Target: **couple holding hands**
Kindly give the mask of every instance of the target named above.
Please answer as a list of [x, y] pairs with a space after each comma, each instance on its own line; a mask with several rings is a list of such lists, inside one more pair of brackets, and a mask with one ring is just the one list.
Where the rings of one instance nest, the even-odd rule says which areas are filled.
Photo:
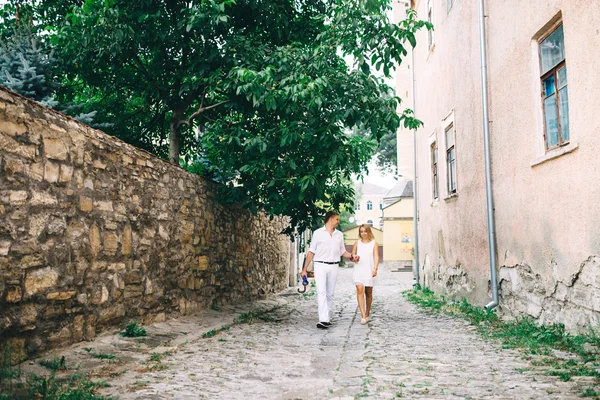
[[343, 234], [336, 229], [339, 223], [339, 214], [333, 211], [328, 211], [325, 216], [325, 225], [314, 232], [301, 275], [301, 277], [307, 276], [307, 269], [310, 262], [314, 262], [314, 275], [316, 284], [319, 321], [316, 328], [325, 329], [331, 327], [330, 315], [333, 311], [333, 300], [340, 258], [344, 257], [354, 262], [353, 280], [356, 286], [358, 304], [361, 312], [361, 324], [367, 324], [372, 302], [372, 294], [374, 278], [376, 276], [379, 262], [378, 247], [369, 224], [362, 224], [359, 229], [359, 239], [354, 245], [352, 253], [346, 251]]

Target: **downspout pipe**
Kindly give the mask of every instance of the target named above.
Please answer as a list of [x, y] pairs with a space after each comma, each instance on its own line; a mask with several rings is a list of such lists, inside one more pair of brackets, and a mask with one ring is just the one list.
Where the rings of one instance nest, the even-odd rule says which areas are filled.
[[490, 153], [489, 126], [488, 98], [487, 63], [485, 24], [484, 0], [478, 0], [479, 10], [480, 51], [481, 74], [482, 89], [482, 117], [484, 140], [484, 154], [486, 189], [487, 210], [488, 232], [489, 255], [490, 263], [490, 276], [492, 297], [492, 301], [485, 306], [486, 309], [493, 309], [499, 305], [498, 294], [496, 260], [496, 246], [495, 227], [491, 172]]
[[[420, 285], [420, 274], [418, 228], [418, 209], [417, 162], [417, 129], [413, 129], [413, 134], [413, 209], [413, 228], [414, 232], [413, 239], [414, 256], [413, 265], [413, 273], [416, 283]], [[414, 47], [411, 50], [411, 80], [412, 102], [412, 109], [414, 113], [416, 106], [415, 92], [415, 88]]]

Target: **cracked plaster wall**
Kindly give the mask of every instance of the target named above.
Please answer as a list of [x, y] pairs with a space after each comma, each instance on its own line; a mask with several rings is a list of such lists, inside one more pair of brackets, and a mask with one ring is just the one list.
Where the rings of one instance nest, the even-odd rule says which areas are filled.
[[600, 320], [600, 257], [592, 256], [582, 262], [574, 273], [564, 278], [560, 277], [556, 272], [559, 267], [554, 261], [550, 267], [555, 273], [545, 279], [526, 265], [502, 266], [499, 272], [500, 301], [503, 311], [515, 316], [520, 315], [528, 315], [546, 324], [555, 323], [563, 323], [569, 330], [583, 330], [589, 327], [599, 326]]

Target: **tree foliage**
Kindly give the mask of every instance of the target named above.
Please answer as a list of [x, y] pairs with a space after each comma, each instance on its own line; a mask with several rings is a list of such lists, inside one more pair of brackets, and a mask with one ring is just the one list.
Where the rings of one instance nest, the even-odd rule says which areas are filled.
[[[114, 123], [108, 132], [177, 163], [194, 164], [191, 168], [223, 182], [223, 199], [241, 204], [252, 211], [263, 209], [271, 215], [285, 215], [291, 218], [291, 230], [308, 226], [328, 208], [338, 209], [353, 199], [352, 176], [363, 174], [382, 137], [395, 132], [401, 123], [408, 127], [418, 123], [411, 114], [399, 113], [401, 102], [380, 76], [388, 77], [415, 43], [415, 31], [430, 25], [417, 19], [412, 9], [398, 25], [388, 20], [391, 0], [97, 0], [39, 2], [34, 13], [48, 31], [64, 84], [58, 92], [59, 98], [74, 100], [85, 98], [94, 103], [100, 121]], [[351, 129], [360, 129], [363, 135], [349, 135]], [[345, 61], [350, 58], [355, 63], [351, 66]]]

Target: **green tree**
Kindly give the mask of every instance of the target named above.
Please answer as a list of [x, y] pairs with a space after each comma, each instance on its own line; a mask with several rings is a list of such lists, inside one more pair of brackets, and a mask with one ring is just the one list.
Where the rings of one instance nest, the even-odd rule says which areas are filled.
[[[391, 0], [147, 0], [43, 1], [36, 15], [48, 25], [64, 83], [60, 93], [66, 99], [88, 98], [92, 100], [101, 120], [115, 123], [109, 132], [162, 156], [167, 156], [173, 162], [201, 161], [198, 170], [209, 171], [223, 183], [224, 200], [240, 203], [252, 211], [264, 209], [271, 215], [288, 215], [291, 219], [291, 229], [308, 227], [327, 208], [338, 209], [353, 198], [353, 189], [347, 180], [354, 175], [362, 176], [383, 135], [396, 131], [400, 124], [411, 127], [419, 123], [410, 114], [397, 112], [401, 101], [373, 70], [379, 70], [386, 78], [407, 53], [407, 46], [415, 46], [415, 31], [429, 24], [417, 20], [415, 12], [409, 9], [406, 19], [397, 25], [388, 20]], [[348, 135], [352, 129], [360, 129], [365, 135]], [[350, 68], [345, 61], [348, 56], [355, 60]], [[71, 6], [69, 13], [63, 16], [65, 3]]]
[[378, 168], [385, 172], [395, 174], [397, 173], [397, 132], [389, 132], [382, 136], [379, 144], [376, 155], [376, 164]]

